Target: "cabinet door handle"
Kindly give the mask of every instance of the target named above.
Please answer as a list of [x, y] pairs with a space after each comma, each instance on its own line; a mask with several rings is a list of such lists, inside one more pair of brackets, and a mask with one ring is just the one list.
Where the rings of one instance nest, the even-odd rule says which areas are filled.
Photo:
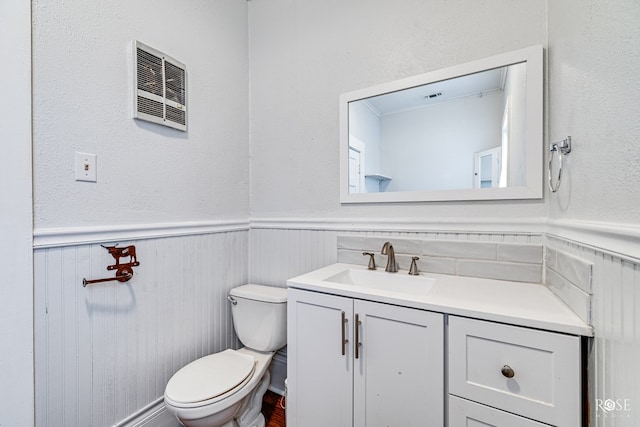
[[348, 339], [346, 339], [346, 324], [348, 320], [344, 311], [342, 311], [341, 314], [341, 353], [344, 357], [346, 349], [346, 344], [348, 341]]
[[502, 375], [507, 378], [513, 378], [515, 374], [514, 370], [508, 365], [504, 365], [501, 370]]
[[360, 338], [359, 333], [360, 325], [361, 323], [359, 319], [359, 314], [355, 313], [355, 323], [354, 327], [355, 331], [355, 359], [359, 359]]

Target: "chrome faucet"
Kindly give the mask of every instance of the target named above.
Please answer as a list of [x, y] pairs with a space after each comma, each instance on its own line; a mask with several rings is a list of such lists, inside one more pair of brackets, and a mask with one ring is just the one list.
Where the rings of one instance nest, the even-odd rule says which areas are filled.
[[381, 253], [383, 255], [388, 255], [387, 259], [387, 263], [385, 269], [386, 272], [396, 272], [398, 271], [395, 258], [395, 254], [394, 249], [390, 242], [385, 242], [382, 248]]

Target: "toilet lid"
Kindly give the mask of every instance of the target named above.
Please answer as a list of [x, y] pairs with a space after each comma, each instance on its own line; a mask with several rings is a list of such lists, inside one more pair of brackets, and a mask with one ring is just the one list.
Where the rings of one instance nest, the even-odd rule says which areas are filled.
[[252, 356], [232, 350], [227, 350], [195, 360], [175, 373], [168, 383], [165, 392], [166, 396], [176, 403], [193, 403], [208, 400], [225, 393], [242, 383], [255, 371], [255, 360]]

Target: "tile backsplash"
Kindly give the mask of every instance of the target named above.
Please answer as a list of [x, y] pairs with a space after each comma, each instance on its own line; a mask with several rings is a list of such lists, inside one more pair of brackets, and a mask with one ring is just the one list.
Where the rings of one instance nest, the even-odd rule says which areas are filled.
[[479, 277], [502, 280], [542, 283], [543, 246], [539, 244], [475, 241], [420, 239], [337, 235], [338, 262], [367, 265], [369, 257], [362, 256], [363, 251], [374, 252], [376, 264], [381, 268], [385, 267], [387, 257], [379, 253], [385, 241], [390, 241], [394, 247], [398, 268], [408, 270], [412, 256], [421, 258], [417, 261], [419, 271], [426, 272]]
[[593, 263], [564, 251], [559, 247], [554, 246], [561, 242], [551, 239], [547, 247], [545, 257], [545, 284], [560, 298], [583, 320], [588, 324], [592, 324], [591, 312]]

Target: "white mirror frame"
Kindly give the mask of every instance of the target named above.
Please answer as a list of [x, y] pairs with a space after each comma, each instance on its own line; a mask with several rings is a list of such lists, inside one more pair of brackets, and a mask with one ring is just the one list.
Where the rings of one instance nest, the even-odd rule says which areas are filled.
[[[340, 97], [340, 203], [380, 203], [403, 202], [439, 201], [534, 199], [543, 198], [543, 47], [538, 45], [411, 77], [343, 94]], [[348, 115], [350, 102], [388, 93], [514, 64], [526, 61], [526, 94], [527, 98], [526, 127], [526, 185], [517, 187], [449, 190], [407, 191], [368, 193], [349, 193], [348, 182], [349, 119]]]

